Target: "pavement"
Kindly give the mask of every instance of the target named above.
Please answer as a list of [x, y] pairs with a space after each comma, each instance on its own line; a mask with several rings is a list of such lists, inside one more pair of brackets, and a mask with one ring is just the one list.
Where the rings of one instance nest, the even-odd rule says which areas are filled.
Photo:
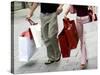
[[[77, 48], [72, 50], [71, 51], [71, 56], [68, 58], [61, 58], [61, 60], [60, 61], [49, 65], [45, 65], [44, 63], [47, 59], [46, 49], [45, 46], [38, 48], [36, 52], [29, 61], [30, 62], [23, 62], [19, 61], [18, 56], [19, 52], [18, 51], [18, 38], [21, 32], [25, 31], [29, 27], [29, 23], [25, 20], [25, 18], [28, 12], [28, 9], [24, 9], [16, 11], [14, 13], [14, 20], [11, 21], [14, 21], [14, 73], [18, 74], [21, 73], [31, 73], [44, 72], [48, 72], [63, 71], [69, 71], [80, 70], [80, 57], [81, 53], [80, 46], [80, 41], [78, 44]], [[98, 40], [97, 36], [98, 34], [97, 32], [98, 28], [97, 24], [92, 24], [90, 25], [86, 25], [84, 26], [86, 43], [87, 47], [88, 61], [87, 69], [85, 70], [93, 69], [97, 69], [97, 52], [98, 48], [97, 46]], [[34, 22], [40, 22], [39, 15], [40, 17], [39, 12], [40, 8], [38, 7], [34, 13], [32, 19], [36, 21]]]

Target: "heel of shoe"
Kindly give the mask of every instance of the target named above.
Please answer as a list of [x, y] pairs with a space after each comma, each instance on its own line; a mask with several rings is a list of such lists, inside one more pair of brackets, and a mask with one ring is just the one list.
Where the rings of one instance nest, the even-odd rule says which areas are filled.
[[87, 59], [85, 64], [81, 64], [80, 66], [80, 70], [81, 68], [82, 70], [87, 68], [88, 61]]

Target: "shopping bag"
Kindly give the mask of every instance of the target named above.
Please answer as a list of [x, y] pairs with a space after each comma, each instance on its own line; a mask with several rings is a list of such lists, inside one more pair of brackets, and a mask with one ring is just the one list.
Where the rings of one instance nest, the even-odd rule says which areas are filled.
[[28, 62], [33, 55], [36, 51], [36, 49], [34, 41], [30, 32], [30, 29], [29, 29], [26, 31], [21, 33], [21, 34], [18, 39], [18, 43], [19, 47], [18, 45], [19, 53], [19, 61], [24, 62]]
[[34, 41], [37, 49], [38, 48], [43, 46], [43, 42], [41, 36], [41, 25], [39, 24], [35, 25], [31, 25], [30, 27], [33, 37], [34, 35]]
[[28, 30], [27, 30], [23, 32], [22, 32], [20, 36], [23, 36], [24, 38], [24, 36], [29, 38], [32, 39], [33, 39], [33, 36], [31, 31], [29, 27]]
[[65, 34], [67, 38], [69, 45], [70, 49], [73, 49], [77, 47], [78, 41], [79, 39], [77, 31], [75, 24], [75, 21], [73, 20], [69, 20], [68, 18], [64, 18], [63, 20], [64, 24], [64, 28]]
[[61, 51], [61, 54], [63, 58], [68, 57], [70, 57], [70, 50], [67, 38], [65, 34], [64, 28], [63, 31], [59, 34], [58, 39]]
[[84, 32], [87, 33], [85, 34], [90, 33], [94, 31], [98, 29], [97, 28], [98, 22], [96, 21], [91, 21], [93, 22], [89, 22], [82, 25], [84, 25]]

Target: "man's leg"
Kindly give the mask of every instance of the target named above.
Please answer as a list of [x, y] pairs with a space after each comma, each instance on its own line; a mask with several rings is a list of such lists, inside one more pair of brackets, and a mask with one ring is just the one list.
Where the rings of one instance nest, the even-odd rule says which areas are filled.
[[58, 60], [60, 57], [60, 52], [58, 44], [57, 36], [58, 30], [57, 18], [57, 14], [55, 13], [54, 12], [51, 16], [49, 26], [49, 30], [48, 35], [51, 45], [52, 45], [55, 57], [55, 60]]
[[55, 58], [54, 54], [53, 49], [49, 41], [48, 37], [48, 33], [49, 19], [51, 17], [47, 16], [43, 15], [45, 14], [41, 14], [41, 22], [42, 26], [41, 24], [41, 30], [42, 38], [46, 46], [47, 50], [47, 52], [48, 60], [53, 61], [54, 61], [54, 56]]

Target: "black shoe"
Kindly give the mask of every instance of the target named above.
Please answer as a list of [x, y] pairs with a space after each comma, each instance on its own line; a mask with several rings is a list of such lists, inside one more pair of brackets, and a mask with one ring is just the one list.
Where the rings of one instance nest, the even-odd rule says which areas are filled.
[[48, 61], [44, 63], [47, 65], [54, 63], [54, 61], [52, 60], [48, 60]]
[[56, 62], [60, 61], [61, 57], [61, 53], [59, 57], [57, 60], [54, 61]]
[[61, 57], [58, 57], [60, 58], [54, 61], [56, 62], [60, 61]]

